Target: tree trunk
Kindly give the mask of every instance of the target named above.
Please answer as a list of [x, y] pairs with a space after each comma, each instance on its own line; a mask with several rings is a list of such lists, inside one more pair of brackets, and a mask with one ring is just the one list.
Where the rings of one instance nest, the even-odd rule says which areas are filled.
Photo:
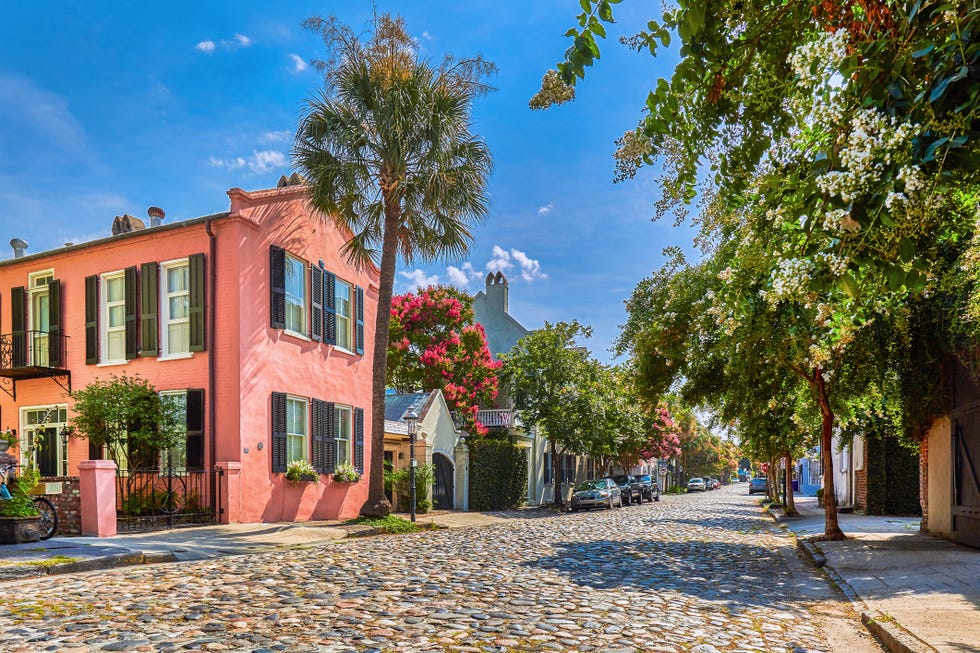
[[823, 464], [823, 472], [824, 490], [823, 495], [825, 511], [825, 532], [821, 539], [828, 541], [848, 539], [839, 527], [833, 472], [832, 443], [834, 416], [830, 406], [829, 399], [822, 373], [822, 369], [818, 367], [810, 380], [817, 392], [822, 419], [821, 456]]
[[773, 503], [780, 503], [778, 481], [778, 467], [777, 469], [778, 460], [778, 456], [771, 456], [768, 461], [768, 470], [766, 475], [767, 479], [768, 495]]
[[557, 450], [557, 446], [554, 440], [549, 440], [549, 442], [551, 453], [552, 471], [553, 485], [553, 504], [555, 507], [562, 505], [561, 486], [561, 482], [559, 478], [559, 460]]
[[386, 215], [382, 246], [379, 285], [379, 292], [373, 350], [372, 383], [371, 444], [369, 475], [368, 497], [360, 510], [361, 515], [369, 517], [384, 517], [391, 513], [391, 505], [384, 494], [383, 464], [386, 362], [394, 278], [397, 258], [398, 230], [398, 207], [389, 210], [389, 203], [386, 199]]
[[784, 455], [786, 469], [785, 474], [785, 483], [786, 483], [784, 511], [786, 516], [796, 516], [799, 514], [795, 508], [795, 504], [792, 484], [793, 466], [793, 456], [788, 450]]

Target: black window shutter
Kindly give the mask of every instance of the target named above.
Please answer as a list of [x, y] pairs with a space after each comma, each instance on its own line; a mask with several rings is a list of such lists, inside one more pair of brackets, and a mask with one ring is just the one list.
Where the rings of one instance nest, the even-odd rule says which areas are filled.
[[332, 273], [328, 271], [324, 271], [323, 276], [323, 342], [327, 344], [336, 345], [336, 276]]
[[63, 357], [64, 353], [62, 347], [61, 304], [61, 289], [60, 280], [53, 279], [48, 283], [49, 295], [49, 336], [48, 340], [49, 354], [49, 366], [55, 368], [65, 368]]
[[325, 409], [324, 432], [325, 433], [324, 444], [324, 474], [332, 474], [335, 470], [337, 462], [336, 439], [337, 428], [335, 412], [335, 404], [331, 402], [325, 402]]
[[186, 442], [186, 465], [188, 469], [197, 470], [204, 470], [204, 389], [188, 389], [186, 397], [186, 427], [187, 431]]
[[137, 347], [137, 268], [133, 266], [125, 269], [124, 275], [125, 295], [125, 335], [126, 359], [130, 360], [136, 358], [138, 354]]
[[98, 364], [98, 359], [98, 281], [98, 277], [94, 275], [85, 278], [85, 344], [86, 364]]
[[323, 277], [324, 273], [323, 268], [316, 265], [311, 265], [311, 339], [318, 342], [322, 340], [323, 322]]
[[312, 465], [319, 473], [324, 473], [325, 462], [326, 416], [326, 402], [316, 399], [312, 399]]
[[189, 256], [189, 350], [193, 352], [204, 351], [206, 347], [205, 308], [205, 256], [202, 252]]
[[364, 354], [364, 289], [358, 285], [355, 292], [356, 300], [356, 314], [355, 345], [357, 354]]
[[16, 368], [26, 366], [27, 362], [26, 304], [26, 292], [23, 286], [11, 288], [12, 366]]
[[359, 474], [363, 474], [364, 464], [364, 410], [361, 408], [354, 408], [354, 466]]
[[155, 356], [158, 352], [158, 308], [159, 302], [158, 297], [159, 277], [158, 266], [156, 262], [151, 262], [140, 265], [140, 355], [145, 356]]
[[285, 250], [276, 246], [270, 246], [270, 313], [271, 317], [270, 326], [274, 329], [285, 329]]
[[286, 421], [286, 395], [282, 393], [272, 392], [272, 473], [282, 473], [286, 471], [286, 452], [287, 448]]

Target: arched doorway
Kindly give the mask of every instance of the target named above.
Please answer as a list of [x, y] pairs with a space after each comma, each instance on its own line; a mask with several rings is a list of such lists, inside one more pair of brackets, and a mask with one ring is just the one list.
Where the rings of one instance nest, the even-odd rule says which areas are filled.
[[454, 509], [454, 468], [448, 457], [440, 453], [433, 453], [433, 464], [435, 468], [435, 478], [433, 486], [433, 509]]

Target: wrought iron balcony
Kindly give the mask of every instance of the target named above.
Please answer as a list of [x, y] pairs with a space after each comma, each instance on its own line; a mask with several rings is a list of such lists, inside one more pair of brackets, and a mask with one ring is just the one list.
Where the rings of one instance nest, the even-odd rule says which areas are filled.
[[32, 330], [0, 335], [0, 376], [16, 380], [38, 378], [64, 375], [68, 336], [42, 331]]

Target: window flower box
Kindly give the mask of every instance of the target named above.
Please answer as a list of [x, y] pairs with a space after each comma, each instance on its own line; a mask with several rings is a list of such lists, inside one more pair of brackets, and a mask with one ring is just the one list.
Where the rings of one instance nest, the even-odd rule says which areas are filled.
[[319, 474], [308, 461], [302, 460], [296, 460], [288, 463], [285, 475], [286, 479], [293, 482], [311, 482], [315, 484], [319, 484]]

